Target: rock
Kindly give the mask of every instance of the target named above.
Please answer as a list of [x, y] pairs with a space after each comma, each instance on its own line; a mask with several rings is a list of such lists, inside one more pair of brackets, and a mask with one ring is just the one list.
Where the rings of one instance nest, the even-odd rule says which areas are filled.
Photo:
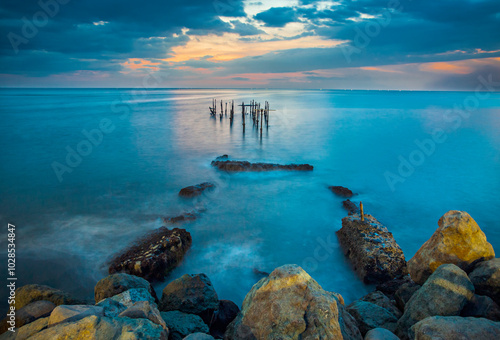
[[347, 307], [348, 312], [354, 317], [357, 322], [358, 327], [362, 335], [364, 335], [370, 330], [376, 328], [385, 328], [394, 331], [396, 327], [396, 323], [398, 320], [394, 314], [388, 311], [388, 310], [377, 305], [366, 301], [357, 300]]
[[471, 263], [479, 259], [490, 259], [495, 257], [493, 247], [487, 242], [486, 237], [477, 224], [468, 213], [459, 211], [449, 211], [439, 219], [438, 223], [439, 227], [434, 233], [429, 240], [425, 242], [412, 259], [408, 260], [408, 269], [411, 277], [417, 284], [423, 284], [430, 275], [442, 264], [451, 263], [456, 265], [464, 270], [468, 268]]
[[354, 195], [352, 191], [349, 189], [345, 187], [339, 186], [329, 186], [328, 189], [329, 189], [335, 194], [341, 197], [347, 198], [351, 198]]
[[197, 332], [199, 333], [194, 333], [189, 335], [182, 340], [215, 340], [213, 339], [215, 338], [210, 335], [203, 333]]
[[166, 330], [168, 330], [164, 321], [156, 305], [152, 304], [147, 301], [138, 301], [118, 315], [121, 317], [127, 317], [136, 319], [139, 318], [149, 319], [152, 322], [161, 326]]
[[265, 171], [284, 170], [307, 171], [313, 171], [313, 166], [306, 164], [291, 164], [285, 165], [269, 163], [251, 163], [247, 161], [233, 161], [225, 159], [217, 159], [213, 161], [212, 160], [211, 165], [221, 170], [229, 172], [240, 172], [251, 171], [260, 172]]
[[380, 291], [385, 295], [392, 300], [394, 300], [394, 297], [398, 289], [405, 283], [414, 283], [408, 275], [399, 278], [387, 281], [383, 283], [381, 283], [376, 286], [376, 290]]
[[104, 312], [102, 307], [89, 305], [59, 305], [54, 309], [50, 315], [48, 323], [49, 326], [53, 326], [60, 323], [77, 321], [86, 317], [90, 315], [104, 316]]
[[37, 333], [47, 328], [48, 326], [48, 322], [49, 318], [48, 317], [44, 317], [36, 320], [30, 323], [23, 326], [16, 330], [16, 334], [17, 334], [15, 338], [17, 340], [24, 340]]
[[141, 288], [133, 288], [109, 298], [110, 299], [115, 301], [123, 305], [128, 308], [135, 304], [136, 302], [141, 301], [147, 301], [152, 304], [157, 304], [147, 289]]
[[228, 340], [235, 339], [241, 340], [250, 339], [304, 339], [342, 339], [336, 295], [323, 290], [320, 285], [309, 276], [303, 269], [296, 265], [285, 265], [276, 269], [267, 277], [255, 284], [244, 300], [241, 311], [233, 322], [229, 325], [224, 338]]
[[347, 310], [343, 303], [337, 299], [338, 314], [339, 314], [338, 320], [340, 327], [342, 336], [344, 340], [363, 340], [363, 336], [362, 336], [355, 319]]
[[100, 280], [96, 285], [94, 289], [95, 302], [97, 303], [102, 300], [109, 297], [116, 295], [133, 288], [143, 288], [147, 289], [154, 299], [158, 302], [157, 296], [155, 291], [149, 282], [142, 278], [124, 273], [116, 273], [108, 276]]
[[240, 310], [238, 306], [234, 302], [227, 300], [219, 300], [219, 306], [216, 312], [215, 312], [213, 321], [210, 327], [210, 334], [218, 338], [223, 338], [224, 334], [226, 331], [228, 325], [235, 319], [238, 314]]
[[372, 329], [366, 333], [364, 340], [399, 340], [399, 338], [389, 330], [382, 328], [374, 328], [376, 329]]
[[379, 306], [385, 309], [391, 313], [398, 319], [402, 314], [393, 301], [392, 301], [384, 294], [380, 291], [373, 291], [360, 299], [358, 300], [369, 302]]
[[204, 274], [200, 274], [192, 275], [186, 274], [181, 277], [169, 283], [163, 290], [160, 306], [160, 311], [171, 311], [176, 310], [187, 313], [199, 315], [208, 325], [211, 321], [215, 310], [216, 311], [219, 305], [218, 296], [209, 278]]
[[343, 206], [343, 207], [348, 213], [348, 215], [359, 214], [360, 212], [360, 211], [357, 205], [348, 199], [342, 202]]
[[171, 217], [163, 217], [162, 219], [165, 224], [174, 224], [179, 223], [196, 220], [198, 216], [197, 213], [193, 212], [186, 212], [182, 214], [177, 216]]
[[199, 332], [204, 333], [209, 333], [209, 328], [205, 323], [199, 316], [192, 314], [185, 313], [178, 311], [171, 311], [167, 312], [161, 312], [161, 315], [167, 326], [169, 330], [169, 340], [180, 340], [190, 334]]
[[454, 316], [459, 315], [464, 306], [472, 299], [474, 292], [474, 287], [467, 276], [465, 272], [454, 264], [444, 264], [434, 271], [434, 272], [420, 289], [416, 291], [406, 305], [403, 316], [399, 319], [396, 333], [400, 338], [404, 339], [408, 338], [408, 333], [409, 328], [419, 321], [432, 316]]
[[[55, 304], [49, 301], [40, 300], [38, 301], [32, 302], [18, 310], [16, 310], [15, 323], [15, 327], [19, 328], [32, 322], [40, 318], [48, 317], [52, 311], [56, 306]], [[7, 322], [8, 320], [8, 316], [1, 321], [0, 328], [0, 335], [7, 331], [10, 326]]]
[[215, 188], [215, 184], [209, 182], [206, 182], [192, 186], [189, 186], [184, 188], [180, 190], [179, 195], [179, 196], [189, 198], [195, 197], [200, 195], [206, 190], [211, 190]]
[[395, 298], [396, 304], [399, 309], [404, 312], [406, 303], [407, 303], [416, 291], [422, 287], [412, 281], [410, 282], [405, 283], [396, 291], [395, 296]]
[[394, 239], [393, 235], [373, 217], [370, 215], [365, 215], [365, 220], [361, 221], [359, 215], [352, 215], [342, 219], [342, 228], [336, 232], [345, 255], [349, 258], [355, 270], [365, 283], [378, 283], [383, 282], [406, 275], [407, 271], [404, 255], [401, 249]]
[[29, 284], [16, 289], [16, 293], [15, 308], [18, 310], [30, 303], [41, 300], [49, 301], [53, 303], [57, 306], [63, 304], [67, 305], [74, 304], [81, 304], [82, 301], [72, 297], [67, 293], [57, 289], [44, 285], [33, 284]]
[[170, 230], [165, 227], [161, 227], [141, 240], [135, 245], [126, 250], [111, 261], [109, 268], [109, 273], [112, 274], [119, 272], [123, 272], [145, 278], [147, 281], [161, 280], [180, 263], [185, 254], [190, 247], [192, 242], [191, 234], [183, 229], [175, 228]]
[[422, 340], [428, 340], [441, 339], [445, 340], [466, 339], [489, 340], [495, 340], [499, 339], [500, 333], [500, 323], [482, 318], [463, 317], [451, 316], [446, 317], [438, 316], [426, 318], [414, 325], [411, 329], [411, 335], [415, 335], [415, 339]]
[[114, 300], [110, 298], [107, 298], [102, 300], [98, 303], [96, 305], [103, 308], [104, 314], [104, 316], [109, 317], [115, 317], [119, 315], [119, 314], [127, 309], [127, 307], [119, 302]]
[[168, 335], [162, 327], [146, 319], [118, 318], [110, 318], [91, 315], [77, 321], [61, 323], [35, 334], [28, 339], [33, 340], [44, 340], [49, 339], [54, 340], [75, 339], [73, 340], [102, 339], [118, 339], [137, 340], [156, 339], [167, 340]]
[[489, 296], [474, 295], [472, 299], [466, 305], [462, 311], [460, 316], [469, 317], [481, 317], [489, 319], [493, 321], [500, 321], [500, 308]]
[[500, 306], [500, 258], [496, 258], [491, 260], [482, 262], [471, 272], [469, 276], [476, 289], [476, 293], [482, 295], [486, 295], [490, 297]]

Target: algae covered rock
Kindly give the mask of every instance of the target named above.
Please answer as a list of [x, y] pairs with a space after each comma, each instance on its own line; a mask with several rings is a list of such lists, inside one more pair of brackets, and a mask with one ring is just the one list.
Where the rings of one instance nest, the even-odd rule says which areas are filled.
[[487, 241], [486, 237], [477, 224], [468, 213], [460, 211], [449, 211], [439, 219], [438, 223], [439, 227], [434, 233], [428, 241], [426, 241], [413, 257], [408, 262], [408, 269], [412, 279], [419, 284], [423, 284], [428, 277], [442, 264], [452, 263], [465, 270], [475, 261], [482, 259], [489, 259], [494, 258], [495, 254], [492, 246]]

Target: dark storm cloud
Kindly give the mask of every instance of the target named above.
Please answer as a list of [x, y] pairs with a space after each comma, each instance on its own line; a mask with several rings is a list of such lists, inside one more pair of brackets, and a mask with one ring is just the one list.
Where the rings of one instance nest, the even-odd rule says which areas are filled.
[[264, 22], [266, 26], [273, 27], [284, 27], [288, 23], [293, 22], [297, 20], [297, 14], [295, 9], [290, 7], [273, 7], [254, 16], [255, 19]]

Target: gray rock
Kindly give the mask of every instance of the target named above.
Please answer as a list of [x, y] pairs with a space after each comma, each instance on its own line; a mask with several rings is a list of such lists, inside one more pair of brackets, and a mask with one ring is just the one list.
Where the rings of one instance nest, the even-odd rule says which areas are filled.
[[211, 322], [214, 311], [216, 311], [219, 305], [219, 299], [211, 282], [205, 274], [200, 274], [192, 275], [186, 274], [181, 277], [171, 282], [164, 288], [159, 307], [161, 311], [170, 311], [177, 310], [186, 313], [199, 315], [208, 325]]
[[[38, 301], [32, 302], [16, 311], [15, 322], [15, 327], [19, 328], [36, 320], [44, 317], [48, 317], [52, 311], [56, 306], [55, 304], [49, 301], [40, 300]], [[7, 322], [9, 317], [7, 317], [1, 321], [0, 328], [0, 334], [6, 332], [10, 326]]]
[[357, 322], [358, 327], [362, 335], [364, 335], [370, 330], [376, 328], [385, 328], [394, 331], [398, 320], [395, 315], [384, 308], [369, 302], [357, 300], [347, 307], [348, 312], [354, 317]]
[[372, 329], [366, 333], [364, 340], [399, 340], [399, 339], [395, 334], [388, 330], [383, 328], [374, 328], [376, 329]]
[[160, 325], [166, 330], [167, 330], [166, 324], [161, 316], [159, 311], [156, 305], [151, 303], [147, 301], [139, 301], [118, 315], [121, 317], [138, 318], [143, 318], [148, 319], [154, 323]]
[[397, 308], [394, 302], [388, 298], [385, 294], [380, 291], [376, 290], [366, 295], [359, 300], [364, 301], [372, 303], [377, 305], [385, 309], [391, 313], [398, 319], [402, 316], [402, 315], [401, 311]]
[[404, 312], [406, 303], [410, 300], [414, 293], [419, 290], [421, 286], [412, 281], [410, 282], [405, 283], [396, 291], [395, 296], [395, 298], [396, 304], [399, 309]]
[[462, 311], [460, 316], [469, 317], [483, 317], [489, 319], [493, 321], [500, 321], [500, 308], [489, 296], [474, 295], [472, 299], [466, 305]]
[[193, 314], [189, 314], [178, 311], [169, 311], [167, 312], [161, 312], [161, 315], [166, 324], [169, 330], [169, 340], [180, 340], [189, 335], [190, 334], [199, 332], [204, 333], [209, 333], [209, 328], [199, 316]]
[[90, 305], [60, 305], [55, 308], [50, 315], [48, 323], [50, 327], [60, 323], [67, 322], [71, 322], [79, 320], [84, 318], [90, 315], [104, 316], [104, 311], [102, 307]]
[[214, 336], [214, 337], [223, 338], [223, 337], [228, 325], [235, 319], [238, 314], [240, 310], [238, 306], [234, 302], [227, 300], [220, 300], [218, 309], [214, 315], [213, 321], [210, 326], [210, 334]]
[[476, 289], [476, 293], [480, 295], [485, 295], [490, 297], [500, 306], [500, 258], [496, 258], [491, 260], [482, 262], [478, 264], [472, 272], [471, 272], [469, 276]]
[[109, 317], [115, 317], [119, 315], [122, 312], [128, 308], [124, 305], [110, 298], [105, 298], [107, 299], [102, 300], [97, 304], [95, 305], [102, 307], [104, 310], [104, 316]]
[[342, 336], [344, 340], [363, 340], [363, 336], [362, 336], [357, 323], [355, 319], [347, 310], [343, 303], [337, 299], [338, 316], [338, 320], [340, 327]]
[[142, 288], [147, 289], [156, 302], [158, 302], [157, 298], [156, 293], [150, 283], [144, 279], [140, 277], [134, 275], [130, 275], [125, 273], [117, 273], [108, 276], [100, 280], [96, 285], [94, 289], [95, 302], [97, 303], [106, 298], [108, 298], [116, 295], [133, 288]]
[[133, 288], [109, 298], [110, 299], [118, 302], [126, 307], [131, 307], [135, 303], [139, 301], [148, 301], [152, 304], [156, 304], [155, 299], [151, 295], [147, 289], [141, 288]]
[[404, 315], [399, 319], [396, 334], [403, 339], [408, 339], [408, 331], [410, 327], [419, 321], [432, 316], [454, 316], [459, 315], [464, 306], [472, 299], [474, 292], [474, 287], [464, 271], [455, 265], [451, 264], [446, 264], [440, 266], [428, 279], [422, 287], [416, 292], [413, 295], [406, 305]]
[[486, 340], [498, 340], [500, 336], [500, 323], [481, 318], [449, 316], [449, 317], [436, 316], [424, 319], [412, 326], [410, 332], [412, 336], [419, 340], [433, 340], [437, 339], [448, 340], [465, 340], [469, 339]]

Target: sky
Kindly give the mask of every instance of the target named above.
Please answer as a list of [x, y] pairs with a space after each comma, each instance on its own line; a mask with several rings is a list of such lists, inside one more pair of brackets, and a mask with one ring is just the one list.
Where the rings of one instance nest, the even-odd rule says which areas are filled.
[[3, 0], [0, 4], [0, 87], [114, 87], [173, 88], [287, 88], [310, 89], [391, 89], [414, 90], [476, 90], [483, 79], [500, 80], [500, 0], [350, 0], [328, 1], [302, 0], [141, 0]]

